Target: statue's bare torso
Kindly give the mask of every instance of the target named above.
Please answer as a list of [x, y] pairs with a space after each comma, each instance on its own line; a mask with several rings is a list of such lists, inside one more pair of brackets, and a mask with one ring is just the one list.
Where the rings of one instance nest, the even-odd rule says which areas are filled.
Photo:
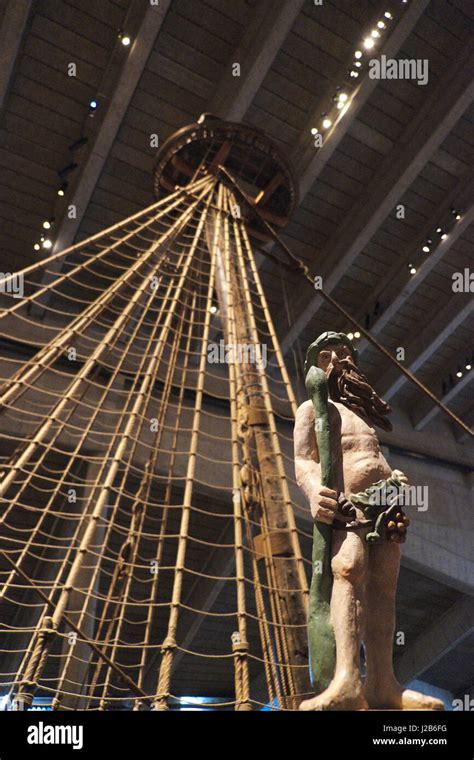
[[[379, 480], [390, 477], [391, 469], [383, 455], [374, 429], [355, 413], [340, 403], [329, 401], [329, 422], [331, 433], [331, 449], [334, 472], [334, 488], [346, 495], [364, 490]], [[310, 460], [318, 466], [319, 462], [315, 430], [315, 415], [312, 401], [308, 400], [298, 408], [297, 427], [295, 431], [295, 459], [304, 462]], [[310, 501], [312, 494], [306, 493]]]

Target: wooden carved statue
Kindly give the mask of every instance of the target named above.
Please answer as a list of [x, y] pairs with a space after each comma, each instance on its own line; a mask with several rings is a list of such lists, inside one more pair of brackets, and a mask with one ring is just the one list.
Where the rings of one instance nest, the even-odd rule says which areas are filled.
[[[393, 669], [393, 641], [395, 621], [395, 595], [400, 562], [400, 543], [405, 541], [408, 519], [396, 501], [408, 480], [402, 472], [391, 469], [380, 449], [374, 425], [390, 431], [392, 426], [387, 417], [390, 407], [379, 398], [357, 366], [357, 353], [344, 333], [324, 332], [309, 346], [305, 366], [305, 382], [310, 399], [298, 408], [294, 434], [296, 479], [309, 502], [314, 521], [313, 564], [308, 629], [311, 680], [316, 696], [301, 703], [301, 710], [415, 709], [439, 710], [445, 708], [440, 700], [405, 688], [396, 680]], [[361, 672], [361, 645], [365, 651], [365, 678]]]

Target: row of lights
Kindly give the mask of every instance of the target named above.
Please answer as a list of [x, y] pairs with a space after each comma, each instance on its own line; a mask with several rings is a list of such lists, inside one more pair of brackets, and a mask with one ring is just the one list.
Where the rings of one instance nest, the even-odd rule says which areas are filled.
[[[376, 45], [376, 41], [380, 38], [383, 31], [387, 26], [387, 22], [394, 20], [392, 15], [388, 10], [384, 14], [384, 20], [379, 20], [376, 26], [363, 41], [362, 45], [365, 50], [368, 51], [372, 50]], [[363, 52], [360, 50], [356, 50], [354, 56], [353, 68], [349, 71], [351, 78], [358, 78], [360, 72], [358, 71], [362, 66], [362, 62]]]
[[463, 369], [460, 365], [455, 375], [459, 378], [463, 377], [464, 371], [470, 371], [472, 368], [472, 361], [467, 359]]
[[359, 331], [355, 331], [354, 333], [351, 332], [347, 333], [347, 336], [351, 341], [355, 339], [359, 339], [361, 336], [360, 332]]
[[445, 396], [449, 389], [453, 387], [457, 383], [455, 378], [461, 379], [465, 373], [471, 371], [474, 363], [474, 355], [470, 358], [466, 358], [466, 359], [463, 365], [459, 364], [454, 378], [453, 374], [449, 374], [447, 380], [442, 381], [442, 395]]
[[[42, 222], [42, 227], [45, 232], [41, 234], [39, 242], [35, 242], [33, 246], [34, 250], [38, 251], [42, 248], [47, 250], [52, 248], [53, 243], [48, 235], [48, 231], [54, 226], [54, 218]], [[130, 46], [131, 42], [131, 37], [120, 29], [118, 33], [118, 38], [124, 47]], [[78, 165], [73, 162], [58, 172], [59, 177], [62, 178], [72, 172]], [[91, 98], [89, 101], [89, 115], [93, 116], [99, 105], [97, 98]], [[72, 152], [82, 145], [89, 139], [83, 136], [68, 149]], [[57, 191], [57, 196], [64, 197], [68, 185], [68, 181], [63, 181]]]
[[[433, 239], [428, 237], [426, 241], [422, 248], [422, 252], [427, 254], [431, 252], [431, 247], [433, 244]], [[440, 240], [445, 240], [448, 236], [448, 232], [444, 231], [442, 227], [438, 225], [435, 230], [436, 234], [439, 235]], [[456, 210], [455, 208], [451, 208], [451, 215], [454, 216], [456, 222], [458, 222], [462, 219], [462, 215], [460, 211]], [[408, 268], [411, 275], [416, 274], [417, 270], [415, 265], [409, 262]]]
[[[393, 20], [393, 16], [390, 11], [386, 11], [383, 18], [377, 22], [376, 26], [363, 41], [362, 46], [366, 51], [372, 50], [383, 32], [387, 28], [387, 23]], [[354, 59], [352, 67], [349, 71], [350, 78], [358, 78], [362, 65], [363, 51], [358, 49], [354, 54]], [[349, 97], [348, 93], [336, 91], [334, 98], [337, 110], [342, 110], [346, 104], [348, 104]], [[327, 130], [332, 126], [333, 121], [327, 113], [322, 113], [323, 120], [321, 125], [323, 130]], [[319, 134], [319, 130], [316, 126], [311, 129], [311, 133], [314, 137]], [[401, 0], [405, 4], [407, 0]]]

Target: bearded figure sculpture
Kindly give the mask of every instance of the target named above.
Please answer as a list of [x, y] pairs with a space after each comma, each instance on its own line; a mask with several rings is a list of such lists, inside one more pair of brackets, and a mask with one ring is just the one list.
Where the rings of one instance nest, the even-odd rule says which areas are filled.
[[[401, 471], [392, 470], [381, 452], [374, 425], [390, 432], [392, 426], [388, 419], [390, 408], [375, 392], [357, 366], [357, 353], [345, 333], [325, 332], [309, 346], [304, 370], [306, 387], [310, 397], [297, 411], [294, 435], [296, 480], [309, 502], [314, 523], [313, 546], [313, 570], [310, 594], [308, 636], [311, 680], [316, 696], [301, 703], [301, 710], [417, 709], [441, 710], [445, 707], [440, 700], [405, 688], [396, 680], [393, 669], [393, 640], [395, 624], [395, 596], [400, 563], [400, 545], [405, 539], [409, 521], [398, 503], [408, 480]], [[361, 646], [365, 653], [365, 675], [361, 671]]]

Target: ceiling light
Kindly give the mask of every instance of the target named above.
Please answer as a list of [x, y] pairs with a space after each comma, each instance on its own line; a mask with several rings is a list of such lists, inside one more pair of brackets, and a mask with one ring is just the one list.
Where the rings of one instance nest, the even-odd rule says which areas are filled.
[[34, 250], [40, 250], [40, 245], [37, 243], [35, 243], [33, 247], [34, 247]]
[[351, 71], [350, 74], [351, 77], [356, 78], [359, 76], [358, 72], [354, 71]]
[[360, 338], [360, 332], [358, 331], [357, 330], [354, 334], [354, 336], [356, 339]]
[[455, 218], [458, 222], [462, 217], [460, 213], [456, 213]]
[[325, 129], [329, 129], [332, 124], [332, 122], [329, 118], [325, 118], [322, 123], [323, 128]]
[[392, 14], [388, 11], [384, 13], [384, 17], [390, 20], [392, 19]]
[[98, 105], [98, 103], [95, 99], [91, 99], [89, 102], [89, 107], [92, 111], [93, 110], [97, 109]]
[[363, 44], [366, 49], [368, 49], [368, 50], [373, 48], [375, 44], [373, 39], [371, 37], [367, 37], [364, 41]]
[[358, 50], [356, 51], [355, 52], [355, 57], [356, 59], [360, 59], [362, 56], [362, 51]]
[[49, 239], [45, 239], [42, 244], [43, 246], [43, 248], [50, 249], [52, 246], [52, 241]]
[[447, 238], [447, 233], [443, 233], [441, 236], [441, 239], [444, 240]]
[[424, 247], [423, 245], [423, 252], [428, 253], [430, 252], [430, 250], [429, 246], [425, 245]]
[[470, 363], [466, 363], [465, 368], [467, 371], [471, 370], [472, 366]]
[[311, 134], [314, 135], [318, 134], [318, 129], [316, 127], [312, 127], [314, 128], [311, 128]]
[[59, 190], [58, 188], [57, 195], [63, 197], [65, 193], [64, 194], [64, 189], [60, 188]]
[[379, 21], [377, 24], [377, 27], [380, 29], [384, 29], [386, 26], [384, 22], [383, 21]]
[[43, 226], [44, 229], [49, 229], [51, 228], [51, 224], [50, 221], [46, 220], [47, 221], [44, 221], [42, 226]]
[[380, 32], [377, 30], [372, 30], [371, 32], [371, 36], [374, 38], [379, 38], [380, 36]]
[[354, 334], [350, 332], [347, 335], [347, 336], [349, 340], [353, 340], [354, 338]]
[[129, 46], [131, 42], [131, 38], [128, 35], [124, 35], [120, 37], [122, 45], [125, 46]]
[[214, 304], [213, 303], [210, 307], [210, 313], [212, 314], [216, 314], [218, 310], [217, 306]]
[[437, 227], [436, 230], [437, 233], [441, 233], [442, 232], [442, 228], [441, 227]]
[[343, 102], [347, 101], [348, 97], [348, 95], [347, 94], [343, 92], [344, 93], [340, 93], [338, 97], [339, 97], [339, 100]]
[[356, 61], [354, 64], [357, 68], [361, 67], [362, 65], [360, 61]]
[[456, 372], [456, 376], [459, 378], [461, 378], [463, 375], [462, 371], [460, 369]]
[[416, 272], [417, 271], [415, 267], [411, 264], [409, 264], [409, 270], [411, 275], [414, 275]]

